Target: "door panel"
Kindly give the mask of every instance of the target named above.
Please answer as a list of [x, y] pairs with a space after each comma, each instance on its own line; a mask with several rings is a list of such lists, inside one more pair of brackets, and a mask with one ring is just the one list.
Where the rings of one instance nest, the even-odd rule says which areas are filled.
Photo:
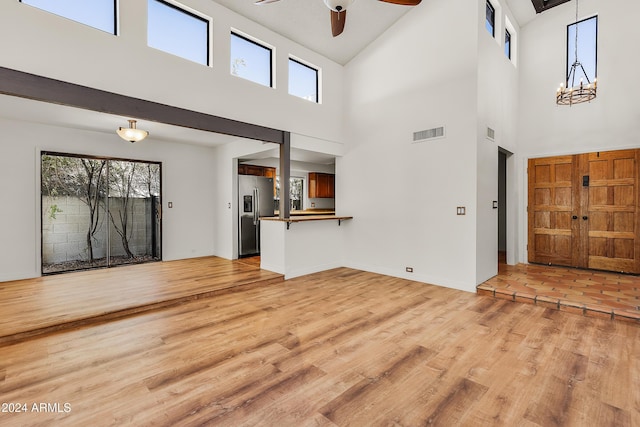
[[544, 263], [605, 270], [640, 273], [640, 221], [639, 202], [640, 150], [623, 150], [529, 160], [529, 262]]
[[534, 159], [529, 160], [529, 262], [546, 263], [565, 265], [573, 265], [573, 256], [574, 232], [572, 223], [573, 207], [573, 155], [552, 158]]
[[638, 231], [638, 214], [637, 210], [638, 198], [638, 150], [623, 150], [619, 151], [592, 153], [583, 155], [587, 160], [590, 181], [587, 194], [587, 200], [582, 203], [588, 219], [582, 221], [587, 222], [588, 244], [589, 252], [587, 264], [588, 268], [629, 272], [640, 272], [637, 231]]

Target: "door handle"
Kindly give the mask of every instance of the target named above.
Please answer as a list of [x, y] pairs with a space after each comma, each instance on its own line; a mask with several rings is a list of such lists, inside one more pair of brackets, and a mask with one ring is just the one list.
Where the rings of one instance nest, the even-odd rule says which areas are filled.
[[573, 215], [572, 218], [574, 220], [578, 219], [578, 216], [577, 215]]
[[253, 205], [252, 207], [253, 211], [253, 224], [257, 226], [258, 220], [258, 208], [259, 204], [258, 197], [258, 189], [254, 187], [253, 192], [253, 197], [252, 201]]
[[584, 220], [588, 220], [588, 216], [583, 216], [582, 219]]

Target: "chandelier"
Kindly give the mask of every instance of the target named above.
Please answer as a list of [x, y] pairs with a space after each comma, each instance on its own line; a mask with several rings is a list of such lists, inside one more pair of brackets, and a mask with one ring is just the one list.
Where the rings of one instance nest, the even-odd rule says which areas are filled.
[[[575, 40], [575, 60], [568, 72], [565, 83], [561, 84], [556, 93], [556, 101], [557, 105], [571, 105], [590, 101], [596, 98], [597, 82], [596, 78], [591, 82], [582, 64], [578, 59], [578, 0], [576, 0]], [[577, 84], [576, 79], [580, 70], [585, 78], [581, 78]]]

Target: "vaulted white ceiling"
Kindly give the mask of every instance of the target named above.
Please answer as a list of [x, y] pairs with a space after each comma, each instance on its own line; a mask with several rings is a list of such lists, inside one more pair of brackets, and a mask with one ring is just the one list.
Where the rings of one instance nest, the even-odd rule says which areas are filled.
[[412, 8], [373, 0], [357, 0], [348, 8], [345, 29], [341, 35], [335, 38], [331, 35], [330, 12], [322, 0], [282, 0], [278, 2], [262, 5], [254, 5], [254, 0], [215, 0], [216, 2], [241, 15], [289, 39], [341, 64], [345, 64]]
[[[255, 5], [253, 0], [212, 0], [257, 23], [340, 64], [345, 64], [355, 56], [405, 14], [413, 7], [396, 5], [375, 0], [355, 0], [349, 8], [344, 32], [338, 37], [331, 37], [330, 11], [322, 0], [281, 0], [277, 2], [263, 5]], [[535, 17], [535, 10], [530, 0], [504, 0], [512, 12], [521, 27]], [[424, 7], [431, 0], [424, 0], [418, 7]]]

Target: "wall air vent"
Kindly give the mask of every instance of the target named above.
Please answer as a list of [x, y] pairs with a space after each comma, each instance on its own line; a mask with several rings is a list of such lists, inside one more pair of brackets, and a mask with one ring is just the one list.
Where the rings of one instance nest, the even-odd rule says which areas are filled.
[[495, 139], [495, 130], [489, 127], [487, 127], [487, 130], [486, 135], [487, 139], [494, 141]]
[[421, 142], [427, 140], [445, 137], [445, 128], [443, 127], [439, 127], [426, 130], [419, 131], [413, 133], [413, 142]]

